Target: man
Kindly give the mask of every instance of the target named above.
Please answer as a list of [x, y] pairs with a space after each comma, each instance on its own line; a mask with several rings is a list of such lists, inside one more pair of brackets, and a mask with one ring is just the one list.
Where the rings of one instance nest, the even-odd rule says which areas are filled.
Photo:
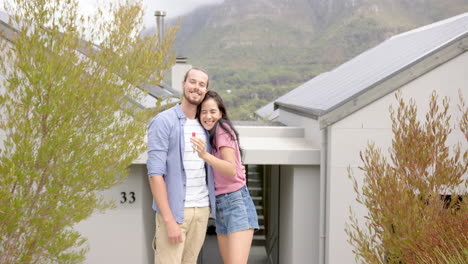
[[215, 215], [215, 196], [212, 170], [197, 154], [190, 143], [190, 137], [194, 135], [208, 142], [208, 135], [196, 118], [197, 107], [203, 99], [208, 89], [209, 78], [206, 72], [197, 68], [193, 68], [186, 73], [183, 83], [183, 98], [181, 103], [157, 115], [150, 123], [148, 129], [148, 157], [147, 164], [149, 181], [153, 197], [153, 208], [156, 212], [156, 232], [153, 244], [155, 251], [155, 263], [163, 264], [196, 263], [197, 259], [205, 238], [207, 225], [210, 211]]

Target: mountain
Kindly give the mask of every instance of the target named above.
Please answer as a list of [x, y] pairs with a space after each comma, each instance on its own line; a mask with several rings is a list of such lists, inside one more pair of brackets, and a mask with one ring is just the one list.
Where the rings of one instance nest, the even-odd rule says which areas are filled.
[[[179, 55], [188, 56], [190, 64], [205, 68], [211, 75], [211, 89], [221, 92], [233, 119], [247, 120], [252, 118], [252, 113], [258, 108], [324, 71], [329, 70], [396, 34], [468, 11], [468, 0], [284, 0], [225, 0], [223, 3], [201, 7], [181, 18], [181, 27], [174, 47]], [[174, 24], [175, 20], [167, 23]]]

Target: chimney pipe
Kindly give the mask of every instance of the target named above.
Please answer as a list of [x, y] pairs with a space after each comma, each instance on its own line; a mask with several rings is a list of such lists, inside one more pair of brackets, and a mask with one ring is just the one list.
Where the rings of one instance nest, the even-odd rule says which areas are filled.
[[164, 17], [166, 16], [166, 12], [164, 11], [155, 11], [154, 16], [156, 17], [157, 31], [157, 32], [160, 44], [161, 43], [164, 37]]

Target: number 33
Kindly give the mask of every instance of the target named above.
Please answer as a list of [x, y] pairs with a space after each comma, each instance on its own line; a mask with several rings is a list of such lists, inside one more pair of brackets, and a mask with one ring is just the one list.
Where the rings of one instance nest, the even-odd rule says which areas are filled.
[[120, 203], [122, 204], [127, 202], [131, 204], [135, 202], [136, 198], [135, 197], [135, 192], [129, 192], [128, 195], [128, 199], [127, 197], [127, 193], [125, 192], [121, 192], [121, 198]]

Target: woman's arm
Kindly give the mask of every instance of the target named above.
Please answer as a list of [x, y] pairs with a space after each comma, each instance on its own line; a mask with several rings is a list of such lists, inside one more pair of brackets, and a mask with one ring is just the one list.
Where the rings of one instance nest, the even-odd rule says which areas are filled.
[[229, 177], [236, 177], [236, 166], [235, 149], [228, 147], [221, 147], [220, 151], [222, 159], [220, 159], [211, 154], [206, 151], [206, 145], [204, 141], [196, 137], [192, 137], [190, 142], [194, 145], [194, 149], [198, 154], [200, 158], [201, 158], [215, 169], [225, 175]]

